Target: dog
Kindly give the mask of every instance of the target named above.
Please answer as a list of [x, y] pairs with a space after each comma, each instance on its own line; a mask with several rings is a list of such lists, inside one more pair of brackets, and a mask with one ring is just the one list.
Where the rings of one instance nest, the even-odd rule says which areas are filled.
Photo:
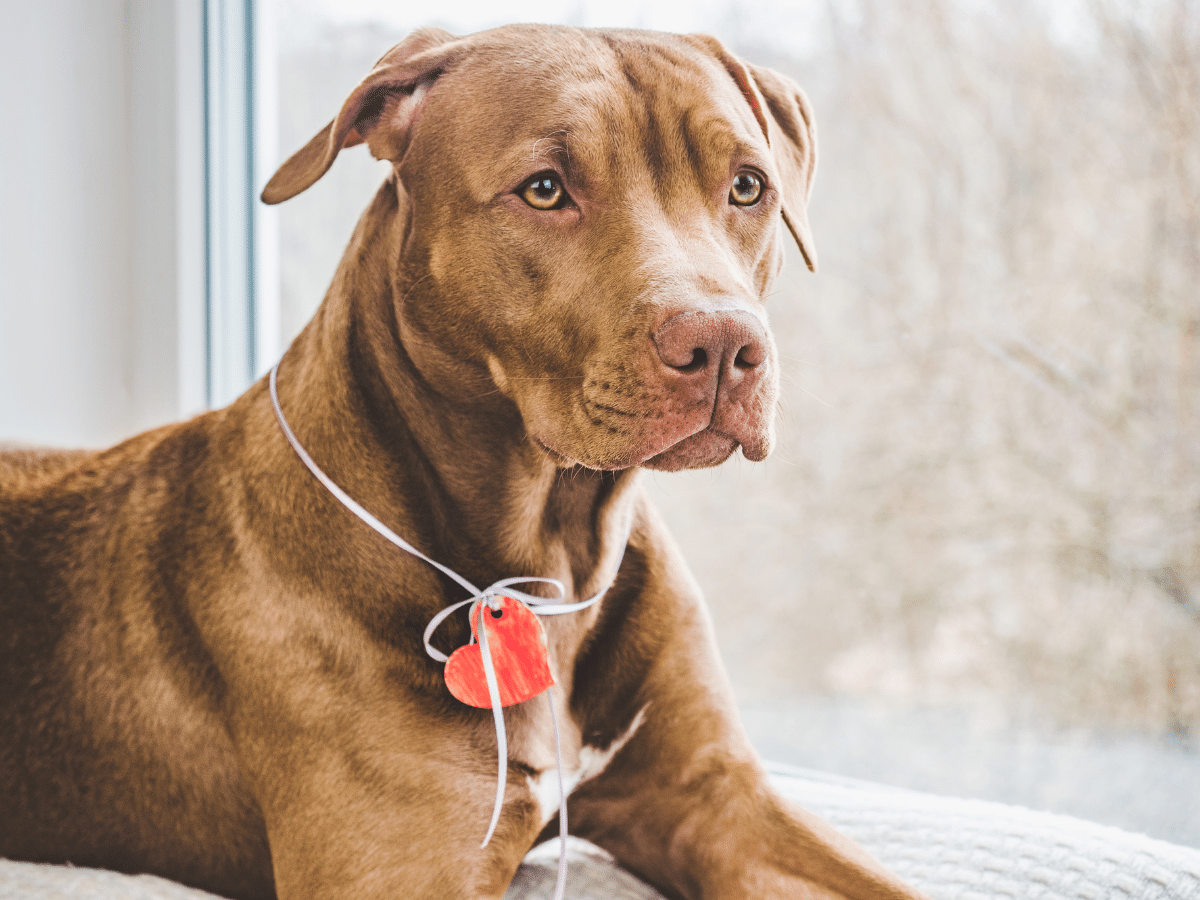
[[[737, 451], [759, 461], [771, 450], [779, 366], [763, 303], [782, 265], [786, 227], [811, 269], [817, 263], [805, 209], [817, 161], [812, 113], [803, 92], [784, 76], [742, 62], [711, 37], [513, 25], [463, 38], [422, 29], [389, 51], [346, 100], [335, 120], [281, 166], [262, 196], [278, 204], [316, 183], [342, 149], [361, 143], [394, 167], [356, 227], [324, 302], [276, 370], [229, 407], [140, 435], [104, 452], [11, 451], [0, 457], [0, 565], [5, 642], [0, 689], [0, 856], [157, 874], [232, 898], [499, 898], [529, 847], [556, 834], [557, 797], [553, 709], [537, 697], [505, 708], [502, 806], [493, 836], [480, 848], [496, 788], [498, 735], [492, 711], [455, 700], [438, 657], [471, 643], [498, 595], [442, 621], [426, 654], [422, 636], [440, 610], [472, 597], [460, 586], [528, 575], [558, 580], [566, 603], [601, 596], [593, 605], [543, 621], [540, 644], [554, 683], [571, 828], [669, 897], [914, 900], [920, 896], [834, 829], [776, 794], [742, 730], [698, 589], [639, 484], [639, 470], [715, 466]], [[383, 540], [303, 464], [298, 446], [333, 485], [442, 568]], [[553, 600], [553, 586], [534, 581], [525, 596]]]

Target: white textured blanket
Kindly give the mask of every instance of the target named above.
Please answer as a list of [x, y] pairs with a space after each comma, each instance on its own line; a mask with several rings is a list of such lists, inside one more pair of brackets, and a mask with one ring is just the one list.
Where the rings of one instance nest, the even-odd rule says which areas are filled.
[[[946, 798], [807, 773], [775, 776], [785, 793], [861, 842], [876, 857], [937, 900], [1200, 900], [1200, 852], [1076, 819], [987, 802]], [[148, 876], [129, 877], [95, 870], [0, 861], [0, 900], [212, 900], [210, 895]], [[581, 841], [572, 841], [568, 896], [574, 900], [656, 900], [660, 895], [611, 863], [602, 852]], [[550, 841], [530, 854], [506, 895], [506, 900], [541, 900], [552, 897], [558, 844]]]

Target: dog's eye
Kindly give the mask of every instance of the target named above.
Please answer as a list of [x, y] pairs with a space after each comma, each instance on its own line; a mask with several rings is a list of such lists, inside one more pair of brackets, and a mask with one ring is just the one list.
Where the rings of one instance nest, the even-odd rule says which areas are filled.
[[742, 171], [734, 178], [729, 195], [729, 203], [741, 206], [752, 206], [762, 197], [763, 185], [761, 178], [752, 172]]
[[569, 198], [557, 175], [550, 173], [540, 173], [527, 181], [521, 191], [521, 197], [529, 205], [535, 209], [545, 211], [561, 208]]

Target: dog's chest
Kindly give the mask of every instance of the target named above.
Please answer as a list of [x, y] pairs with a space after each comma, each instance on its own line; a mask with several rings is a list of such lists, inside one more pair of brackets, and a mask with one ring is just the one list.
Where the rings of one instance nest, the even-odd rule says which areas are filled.
[[[582, 783], [598, 776], [604, 771], [615, 756], [635, 734], [643, 722], [645, 711], [644, 706], [624, 731], [604, 749], [586, 745], [580, 747], [575, 765], [564, 764], [562, 775], [562, 790], [568, 796]], [[560, 788], [558, 771], [552, 766], [542, 770], [536, 775], [527, 776], [528, 786], [539, 804], [542, 826], [548, 824], [558, 812], [560, 805]]]

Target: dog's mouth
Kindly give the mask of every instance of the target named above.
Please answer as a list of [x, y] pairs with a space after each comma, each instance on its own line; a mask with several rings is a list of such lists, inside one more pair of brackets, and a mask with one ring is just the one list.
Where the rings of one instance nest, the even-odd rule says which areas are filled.
[[642, 462], [642, 467], [663, 471], [674, 471], [715, 466], [725, 461], [741, 446], [736, 439], [711, 427], [678, 441], [670, 447]]
[[746, 458], [756, 462], [766, 457], [766, 450], [757, 451], [744, 445], [735, 438], [710, 427], [681, 439], [665, 449], [640, 455], [633, 454], [627, 459], [599, 461], [586, 461], [572, 456], [552, 447], [540, 438], [534, 436], [533, 441], [546, 456], [560, 468], [580, 467], [598, 471], [619, 471], [639, 466], [660, 471], [678, 471], [686, 469], [712, 467], [722, 463], [741, 447]]
[[638, 467], [667, 471], [712, 467], [724, 462], [739, 449], [748, 461], [758, 462], [769, 456], [774, 436], [773, 417], [777, 391], [773, 368], [760, 361], [744, 367], [725, 353], [722, 359], [698, 373], [654, 363], [599, 366], [585, 377], [583, 385], [562, 385], [554, 380], [535, 382], [534, 388], [514, 398], [524, 418], [527, 439], [560, 469], [578, 467], [598, 471], [618, 471]]

